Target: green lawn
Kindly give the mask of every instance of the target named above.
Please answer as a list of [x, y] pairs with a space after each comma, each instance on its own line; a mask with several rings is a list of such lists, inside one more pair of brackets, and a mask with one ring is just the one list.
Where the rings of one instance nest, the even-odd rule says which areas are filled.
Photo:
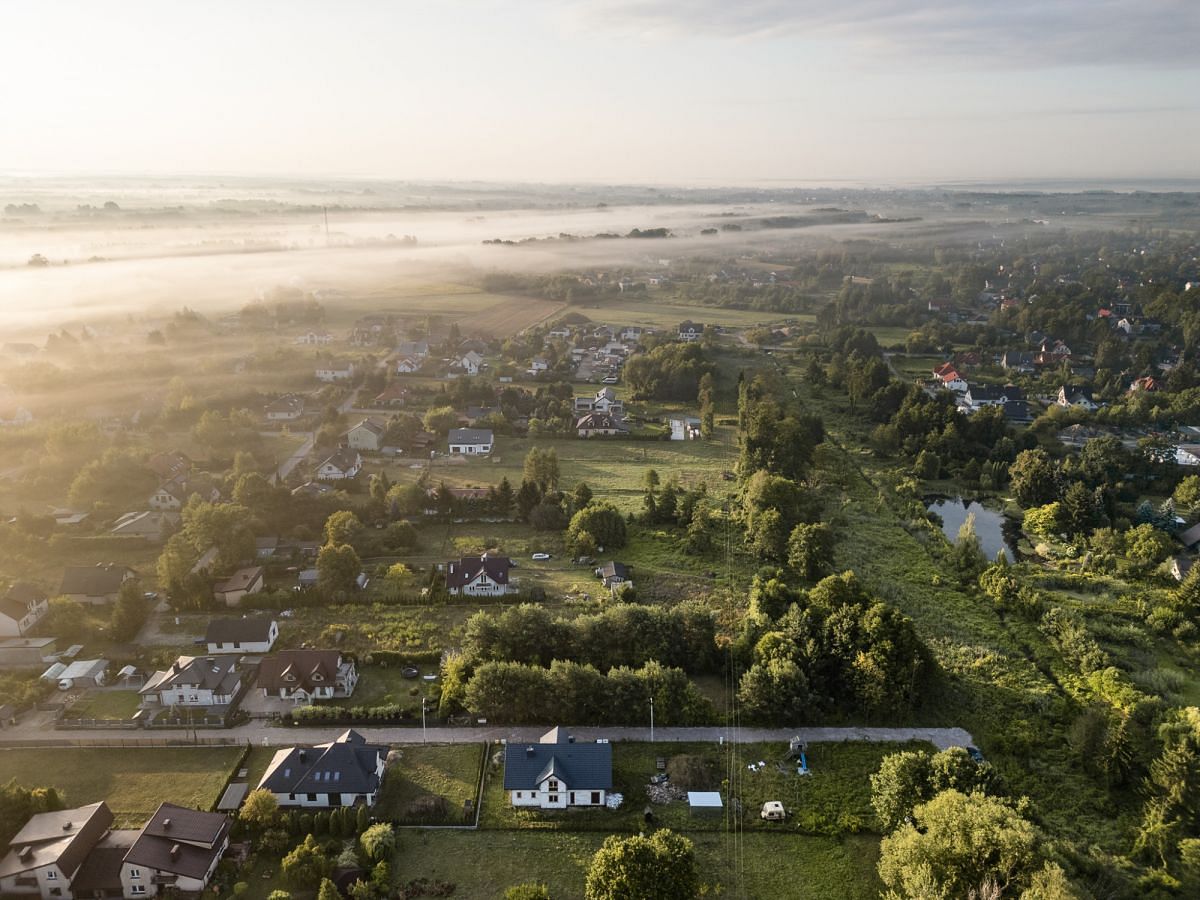
[[124, 748], [0, 749], [0, 772], [4, 781], [14, 778], [25, 786], [55, 786], [69, 805], [83, 805], [104, 800], [117, 817], [119, 827], [140, 827], [161, 802], [167, 801], [186, 806], [207, 809], [215, 804], [234, 765], [242, 753], [240, 747], [204, 747], [200, 748]]
[[90, 691], [71, 706], [66, 715], [71, 717], [122, 720], [132, 718], [140, 706], [140, 696], [137, 691], [121, 691]]
[[[604, 834], [533, 831], [482, 832], [415, 831], [402, 833], [393, 869], [401, 883], [421, 878], [455, 883], [454, 897], [489, 900], [501, 898], [508, 886], [529, 881], [546, 883], [554, 900], [576, 900], [583, 897], [586, 872], [592, 856], [604, 840]], [[695, 833], [687, 835], [694, 842], [701, 879], [706, 886], [705, 896], [727, 896], [731, 898], [775, 898], [791, 900], [865, 900], [879, 896], [880, 888], [875, 871], [878, 854], [878, 839], [863, 835], [840, 839], [789, 834], [751, 834], [739, 839], [735, 864], [735, 845], [729, 836], [719, 833]]]
[[387, 769], [380, 799], [374, 813], [376, 818], [412, 824], [464, 824], [464, 809], [468, 800], [474, 805], [478, 798], [478, 780], [484, 744], [457, 744], [453, 745], [407, 745], [396, 751], [401, 757]]
[[[388, 668], [376, 665], [364, 665], [359, 668], [359, 680], [351, 697], [328, 701], [322, 704], [346, 707], [374, 707], [396, 705], [416, 709], [419, 713], [421, 697], [426, 696], [436, 701], [440, 696], [440, 686], [435, 682], [427, 682], [420, 678], [409, 679], [403, 678], [401, 666]], [[418, 666], [423, 674], [435, 672], [437, 667], [428, 663]]]
[[[696, 819], [688, 811], [686, 800], [651, 805], [657, 825], [684, 831], [721, 831], [730, 825], [730, 778], [735, 786], [731, 795], [741, 797], [743, 812], [740, 826], [748, 831], [782, 831], [827, 834], [872, 831], [878, 827], [870, 803], [870, 775], [877, 771], [883, 756], [905, 749], [932, 749], [925, 743], [899, 744], [858, 742], [811, 744], [806, 753], [810, 775], [798, 776], [795, 764], [785, 764], [786, 743], [734, 745], [627, 742], [613, 743], [614, 789], [625, 797], [621, 809], [577, 809], [549, 812], [512, 808], [502, 784], [503, 776], [499, 766], [489, 771], [480, 825], [484, 828], [582, 831], [635, 832], [644, 828], [643, 812], [648, 803], [645, 786], [656, 770], [656, 758], [665, 757], [670, 768], [672, 758], [687, 757], [702, 764], [709, 774], [686, 789], [719, 791], [726, 805], [726, 816]], [[792, 815], [786, 824], [764, 822], [758, 814], [764, 801], [781, 800]], [[760, 771], [750, 772], [747, 765], [764, 760], [768, 765]]]

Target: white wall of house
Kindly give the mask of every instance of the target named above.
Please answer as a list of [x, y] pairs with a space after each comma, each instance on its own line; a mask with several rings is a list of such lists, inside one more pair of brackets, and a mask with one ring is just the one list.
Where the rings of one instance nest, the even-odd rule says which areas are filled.
[[237, 692], [236, 684], [231, 694], [220, 694], [210, 690], [198, 687], [180, 687], [167, 689], [159, 692], [160, 703], [164, 706], [205, 706], [224, 705], [230, 703], [233, 695]]
[[0, 637], [19, 637], [25, 635], [45, 614], [48, 610], [48, 601], [40, 601], [32, 606], [29, 612], [18, 620], [11, 618], [5, 614], [0, 613]]
[[451, 589], [451, 593], [462, 594], [470, 596], [500, 596], [509, 592], [510, 586], [497, 583], [484, 573], [480, 573], [475, 579], [460, 588]]
[[560, 783], [558, 789], [550, 790], [547, 785], [543, 785], [544, 790], [528, 791], [510, 791], [510, 802], [517, 807], [533, 807], [545, 809], [564, 809], [570, 806], [603, 806], [605, 802], [605, 790], [572, 790], [566, 785]]
[[[351, 793], [337, 794], [324, 793], [306, 794], [282, 794], [276, 793], [275, 796], [281, 807], [329, 808], [333, 806], [342, 806], [351, 807], [361, 800], [368, 806], [376, 805], [376, 793], [360, 794]], [[335, 798], [340, 802], [331, 802], [331, 798]]]
[[449, 451], [451, 454], [472, 455], [485, 455], [490, 453], [492, 448], [492, 444], [480, 443], [478, 444], [449, 444]]
[[[12, 895], [39, 896], [45, 900], [55, 900], [59, 898], [72, 896], [69, 881], [55, 863], [29, 871], [0, 879], [0, 895], [8, 896]], [[52, 890], [59, 890], [59, 895], [52, 894]]]

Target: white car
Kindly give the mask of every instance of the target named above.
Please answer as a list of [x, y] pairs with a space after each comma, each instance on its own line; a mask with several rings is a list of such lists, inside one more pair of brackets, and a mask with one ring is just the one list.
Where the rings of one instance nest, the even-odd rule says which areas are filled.
[[543, 552], [533, 553], [531, 558], [536, 561], [545, 561], [552, 559], [551, 554]]

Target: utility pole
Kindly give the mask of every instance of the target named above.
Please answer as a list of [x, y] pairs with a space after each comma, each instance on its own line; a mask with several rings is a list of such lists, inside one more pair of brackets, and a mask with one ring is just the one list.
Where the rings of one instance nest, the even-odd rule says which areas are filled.
[[653, 744], [655, 740], [654, 735], [654, 700], [652, 695], [650, 698], [650, 740]]
[[423, 744], [427, 744], [426, 735], [426, 698], [422, 697], [421, 705], [422, 719], [422, 740]]

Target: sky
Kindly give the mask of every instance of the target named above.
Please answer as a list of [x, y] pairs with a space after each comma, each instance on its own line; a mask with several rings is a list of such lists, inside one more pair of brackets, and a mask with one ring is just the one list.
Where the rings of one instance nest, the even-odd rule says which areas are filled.
[[376, 177], [389, 179], [691, 184], [815, 183], [845, 180], [884, 185], [998, 179], [1200, 178], [1200, 3], [1195, 0], [519, 0], [173, 0], [15, 0], [4, 7], [0, 81], [0, 173], [228, 174]]

